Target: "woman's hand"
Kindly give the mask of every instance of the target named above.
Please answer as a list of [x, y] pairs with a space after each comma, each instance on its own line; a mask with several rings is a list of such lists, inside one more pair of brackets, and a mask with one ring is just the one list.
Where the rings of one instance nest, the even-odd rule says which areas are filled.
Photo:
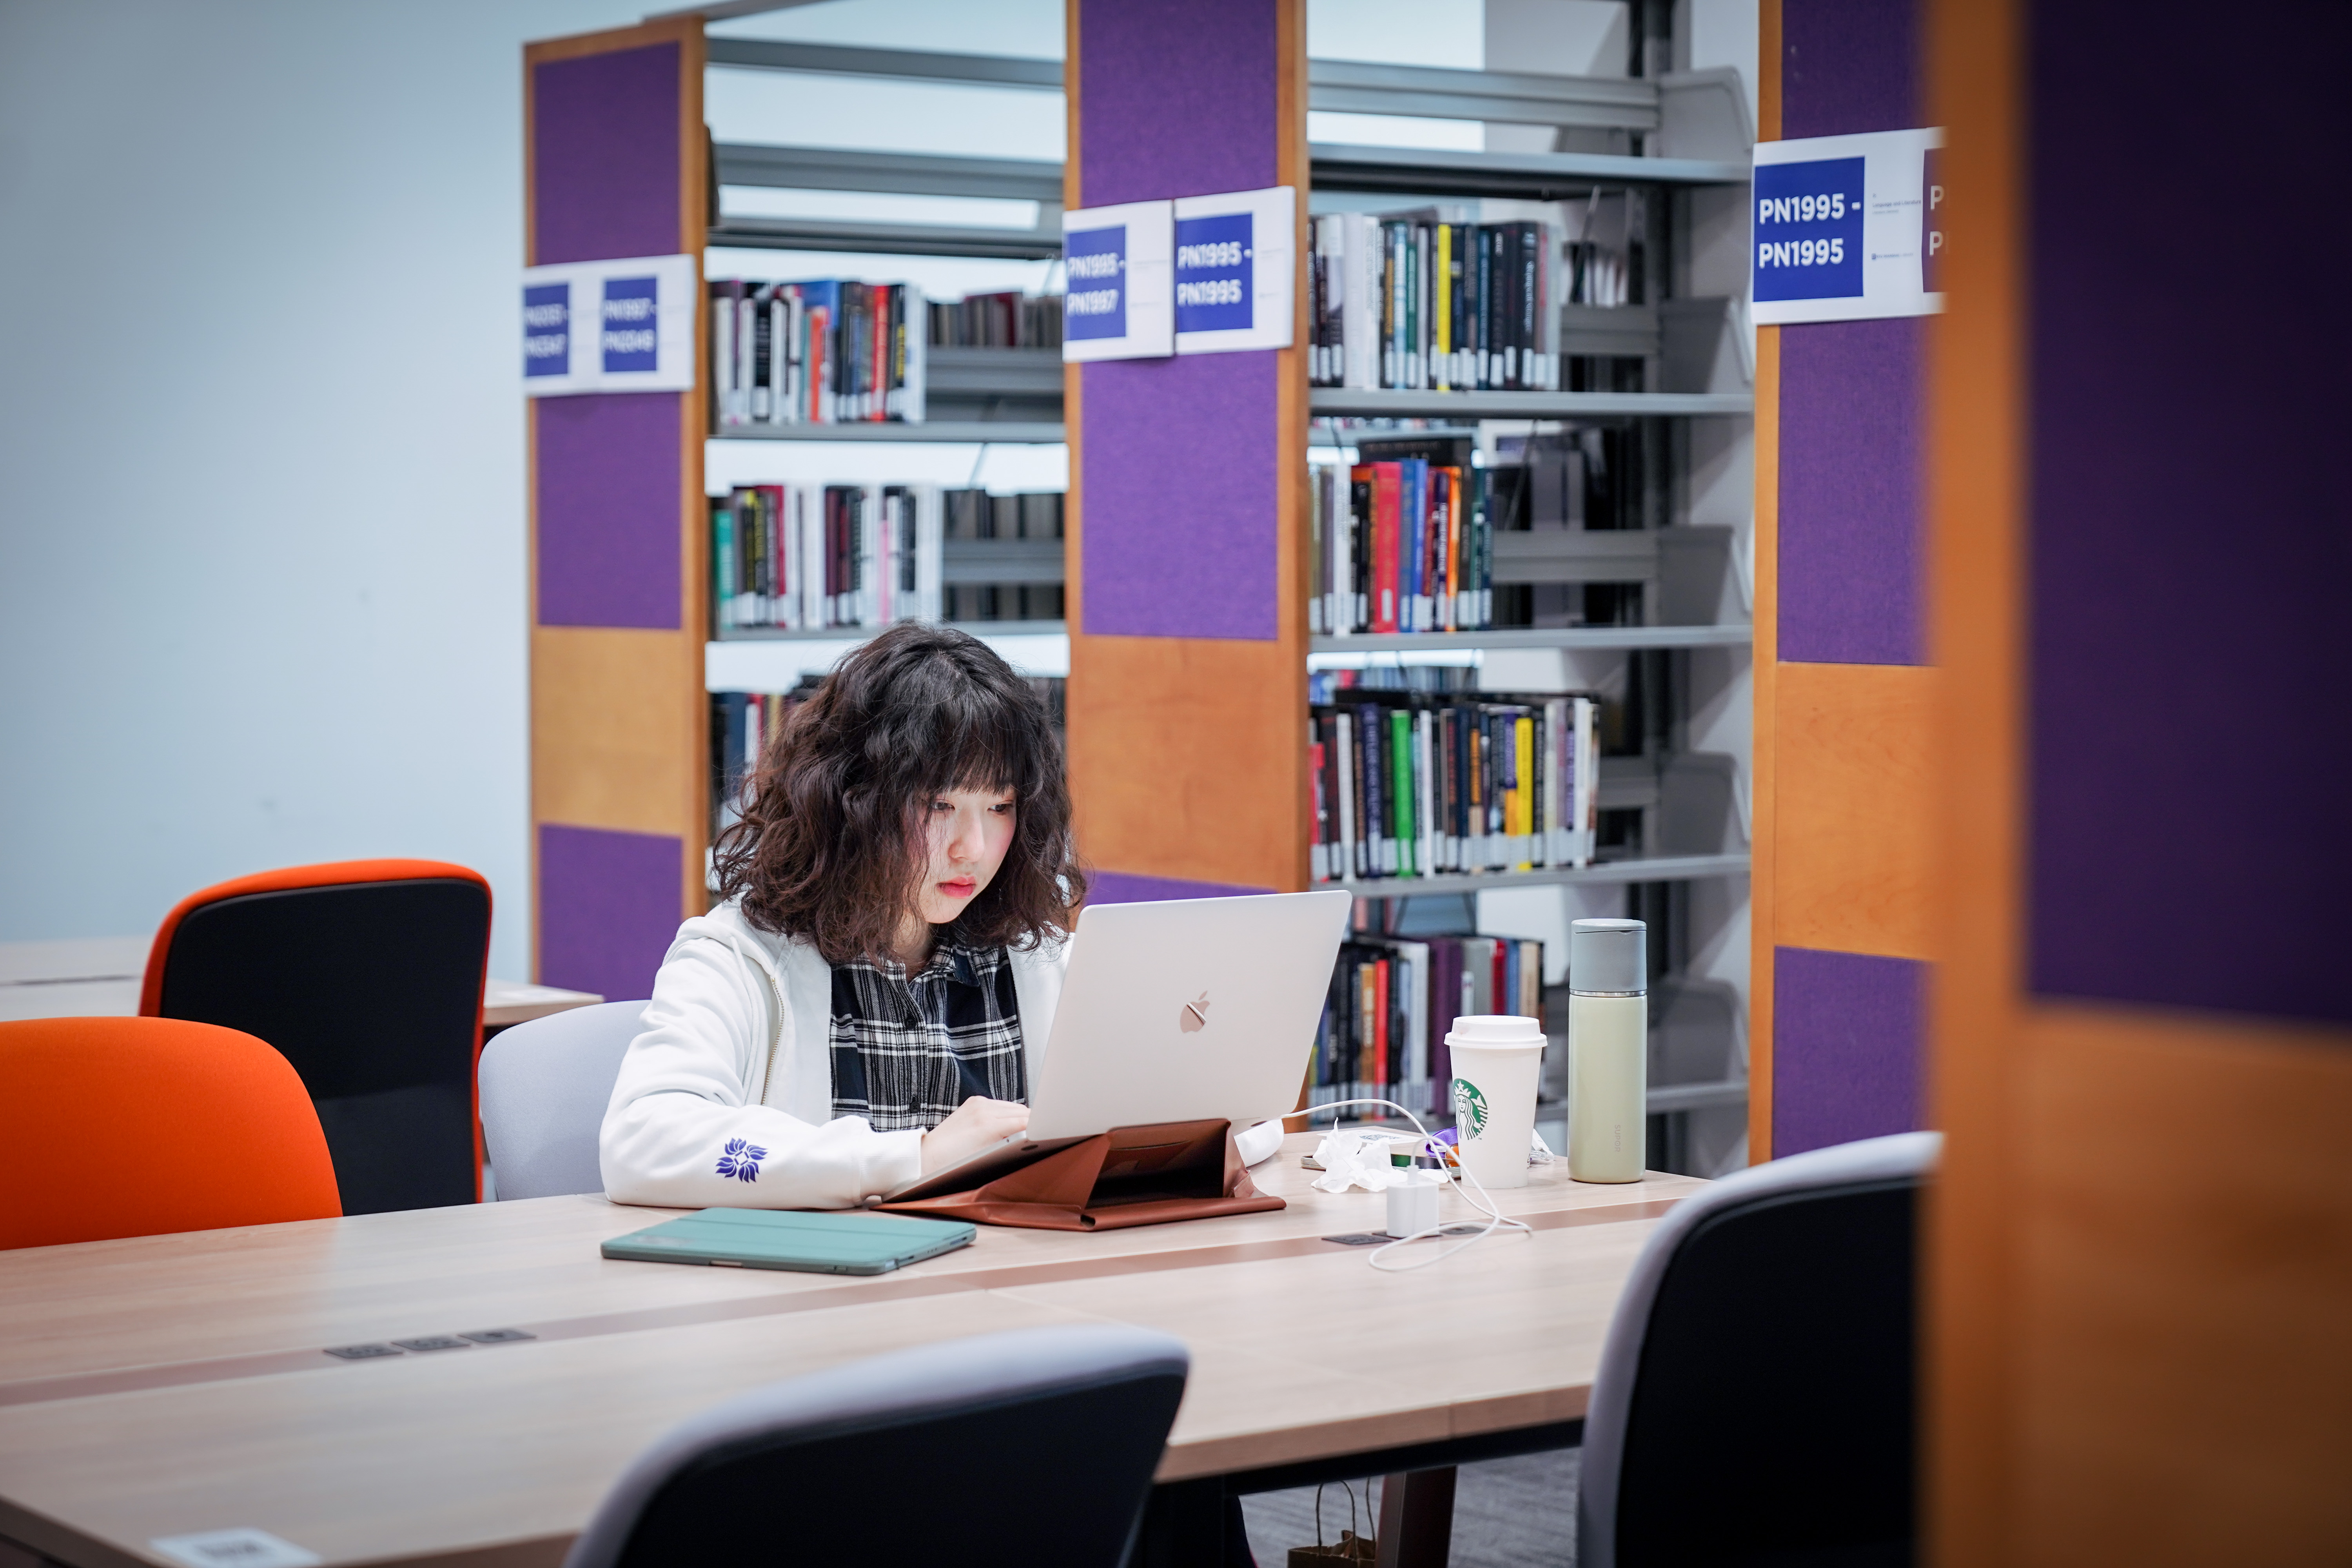
[[1024, 1104], [976, 1096], [966, 1100], [939, 1125], [924, 1134], [921, 1142], [921, 1171], [925, 1176], [955, 1163], [989, 1146], [1025, 1130], [1030, 1110]]

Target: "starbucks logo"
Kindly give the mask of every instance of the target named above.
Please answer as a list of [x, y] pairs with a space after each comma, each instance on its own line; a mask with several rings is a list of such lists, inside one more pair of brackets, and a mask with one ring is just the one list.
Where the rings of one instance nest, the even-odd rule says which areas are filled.
[[1457, 1077], [1453, 1079], [1451, 1090], [1454, 1113], [1459, 1130], [1464, 1136], [1475, 1137], [1482, 1133], [1489, 1116], [1487, 1102], [1476, 1087], [1466, 1079]]

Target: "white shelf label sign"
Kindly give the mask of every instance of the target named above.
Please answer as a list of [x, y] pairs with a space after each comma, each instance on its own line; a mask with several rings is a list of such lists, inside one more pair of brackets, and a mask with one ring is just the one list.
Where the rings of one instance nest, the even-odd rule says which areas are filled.
[[685, 391], [694, 387], [697, 357], [696, 310], [698, 284], [695, 257], [681, 255], [558, 264], [525, 269], [522, 285], [523, 382], [528, 396], [637, 391]]
[[1941, 129], [1918, 129], [1757, 143], [1753, 187], [1752, 292], [1754, 321], [1760, 325], [1911, 316], [1940, 312], [1944, 296], [1933, 288], [1943, 243], [1940, 182], [1934, 169], [1943, 138]]
[[1174, 202], [1174, 316], [1176, 353], [1194, 353], [1284, 348], [1292, 344], [1295, 263], [1296, 192], [1285, 187], [1181, 198]]
[[1064, 357], [1066, 363], [1167, 356], [1174, 353], [1170, 273], [1172, 241], [1172, 203], [1162, 200], [1072, 211], [1064, 215], [1066, 282]]

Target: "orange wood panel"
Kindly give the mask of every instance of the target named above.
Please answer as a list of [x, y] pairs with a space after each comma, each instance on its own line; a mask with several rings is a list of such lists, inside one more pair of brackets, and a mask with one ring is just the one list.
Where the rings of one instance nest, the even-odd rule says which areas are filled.
[[2346, 1179], [2345, 1129], [2352, 1126], [2352, 1035], [2147, 1011], [2046, 1005], [2027, 1010], [2013, 1093], [2020, 1165], [2011, 1242], [2021, 1276], [2010, 1355], [2014, 1400], [2005, 1479], [2014, 1497], [2016, 1535], [2003, 1560], [2030, 1564], [2344, 1563], [2352, 1554], [2352, 1182]]
[[[1777, 941], [1777, 903], [1774, 891], [1778, 863], [1777, 699], [1780, 665], [1777, 655], [1780, 327], [1758, 328], [1755, 396], [1755, 438], [1753, 700], [1750, 901], [1751, 927], [1748, 1120], [1750, 1161], [1758, 1163], [1772, 1158], [1774, 1060], [1774, 950]], [[1764, 80], [1778, 84], [1777, 52], [1764, 54]]]
[[1304, 658], [1286, 642], [1097, 637], [1074, 640], [1068, 724], [1079, 847], [1092, 865], [1119, 871], [1294, 890], [1305, 885], [1306, 846], [1295, 806], [1305, 789]]
[[1939, 792], [1935, 802], [1936, 946], [1941, 961], [1930, 999], [1930, 1123], [1947, 1131], [1941, 1175], [1930, 1203], [1927, 1270], [1926, 1534], [1929, 1560], [1942, 1565], [2009, 1563], [2017, 1558], [2011, 1438], [2016, 1283], [2011, 1215], [2025, 1181], [2017, 1165], [2020, 1042], [2019, 979], [2023, 491], [2021, 125], [2019, 110], [2021, 23], [2018, 0], [1934, 0], [1928, 10], [1928, 123], [1946, 126], [1945, 185], [1970, 214], [1970, 237], [1950, 253], [1946, 313], [1929, 322], [1927, 479], [1932, 658], [1944, 675], [1933, 745]]
[[539, 627], [532, 630], [532, 820], [678, 837], [698, 842], [705, 807], [698, 793], [707, 764], [695, 752], [697, 704], [680, 699], [698, 689], [702, 641], [698, 634], [627, 628]]
[[1759, 140], [1780, 141], [1782, 110], [1781, 66], [1783, 52], [1782, 0], [1759, 0], [1758, 112]]
[[1937, 672], [1927, 667], [1782, 663], [1777, 667], [1773, 719], [1775, 787], [1773, 869], [1774, 939], [1780, 945], [1924, 959], [1932, 957], [1929, 743]]

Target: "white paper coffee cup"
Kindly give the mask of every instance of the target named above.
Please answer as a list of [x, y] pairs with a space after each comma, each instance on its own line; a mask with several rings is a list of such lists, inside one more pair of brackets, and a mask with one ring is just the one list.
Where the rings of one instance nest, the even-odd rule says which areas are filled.
[[1457, 1149], [1464, 1165], [1478, 1184], [1489, 1190], [1526, 1186], [1545, 1035], [1538, 1019], [1513, 1016], [1458, 1016], [1446, 1038], [1452, 1059], [1451, 1102], [1456, 1122]]

